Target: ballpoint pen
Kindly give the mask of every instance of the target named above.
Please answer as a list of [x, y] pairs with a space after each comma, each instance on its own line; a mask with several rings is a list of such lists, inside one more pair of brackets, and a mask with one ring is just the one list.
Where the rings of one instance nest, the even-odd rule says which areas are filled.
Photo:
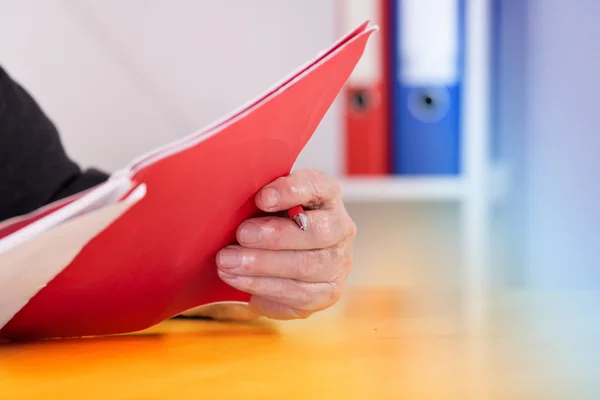
[[308, 219], [306, 215], [302, 206], [298, 205], [288, 210], [288, 215], [290, 219], [298, 225], [303, 231], [307, 229]]

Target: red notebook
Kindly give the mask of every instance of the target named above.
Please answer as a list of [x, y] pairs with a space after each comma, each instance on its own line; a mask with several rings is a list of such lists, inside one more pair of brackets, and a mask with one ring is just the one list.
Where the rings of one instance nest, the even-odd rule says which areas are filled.
[[298, 156], [311, 137], [361, 57], [371, 35], [378, 27], [365, 22], [310, 62], [246, 106], [208, 127], [138, 158], [113, 176], [104, 184], [30, 214], [0, 224], [0, 337], [15, 339], [86, 336], [125, 333], [141, 330], [193, 308], [221, 302], [248, 303], [249, 295], [232, 288], [218, 278], [215, 257], [219, 250], [235, 241], [235, 232], [240, 223], [258, 213], [254, 200], [255, 194], [269, 182], [290, 172]]

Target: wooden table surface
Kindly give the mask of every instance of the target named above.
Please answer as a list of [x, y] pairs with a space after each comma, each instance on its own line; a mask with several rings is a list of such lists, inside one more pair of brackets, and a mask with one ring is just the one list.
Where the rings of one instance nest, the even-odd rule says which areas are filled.
[[[140, 333], [119, 336], [0, 345], [0, 399], [153, 399], [310, 399], [445, 399], [569, 399], [600, 398], [600, 370], [597, 357], [590, 357], [596, 338], [600, 338], [595, 325], [585, 323], [575, 330], [572, 309], [564, 311], [572, 320], [558, 319], [538, 310], [533, 313], [522, 312], [522, 298], [504, 304], [510, 306], [496, 310], [493, 322], [483, 333], [473, 334], [460, 325], [460, 319], [446, 315], [425, 316], [413, 311], [414, 305], [401, 290], [377, 288], [350, 291], [338, 306], [305, 320], [289, 322], [258, 321], [244, 324], [193, 320], [171, 320]], [[569, 325], [570, 329], [555, 330], [553, 320], [559, 326]]]

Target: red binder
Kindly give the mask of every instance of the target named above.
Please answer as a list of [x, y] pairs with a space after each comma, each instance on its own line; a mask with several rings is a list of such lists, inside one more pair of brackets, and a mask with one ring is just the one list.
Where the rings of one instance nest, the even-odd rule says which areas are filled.
[[219, 250], [235, 241], [235, 232], [240, 223], [258, 213], [254, 200], [255, 194], [267, 183], [288, 173], [361, 57], [371, 35], [378, 28], [365, 22], [306, 65], [261, 96], [231, 115], [202, 130], [138, 158], [104, 184], [28, 215], [0, 224], [0, 337], [11, 339], [82, 336], [125, 333], [144, 329], [192, 308], [222, 302], [248, 302], [249, 295], [232, 288], [219, 279], [214, 258]]
[[389, 16], [390, 0], [350, 0], [342, 2], [342, 20], [345, 28], [356, 20], [375, 19], [382, 32], [374, 38], [374, 42], [367, 50], [350, 77], [343, 91], [344, 106], [345, 153], [345, 173], [350, 176], [357, 175], [385, 175], [390, 173], [389, 147], [390, 127], [390, 79], [391, 75], [389, 69], [389, 31], [387, 19]]

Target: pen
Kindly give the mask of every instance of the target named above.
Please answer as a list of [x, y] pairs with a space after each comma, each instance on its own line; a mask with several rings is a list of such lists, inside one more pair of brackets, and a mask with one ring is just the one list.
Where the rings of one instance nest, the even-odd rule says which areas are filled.
[[291, 220], [296, 223], [296, 225], [301, 228], [299, 229], [306, 230], [308, 221], [307, 217], [304, 212], [304, 209], [299, 205], [288, 210], [288, 214]]

